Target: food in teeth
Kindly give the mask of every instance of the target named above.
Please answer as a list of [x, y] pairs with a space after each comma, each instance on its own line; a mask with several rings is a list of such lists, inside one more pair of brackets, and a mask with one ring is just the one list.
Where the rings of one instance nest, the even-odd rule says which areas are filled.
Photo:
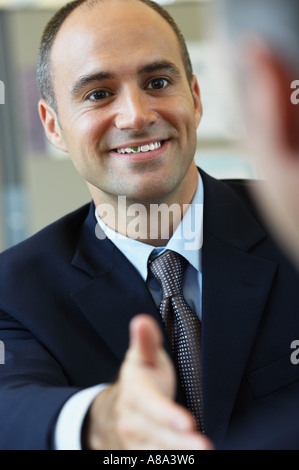
[[136, 153], [143, 152], [143, 153], [158, 149], [159, 148], [162, 146], [161, 142], [155, 142], [153, 143], [152, 143], [138, 147], [121, 148], [117, 149], [117, 153], [125, 154], [126, 153]]

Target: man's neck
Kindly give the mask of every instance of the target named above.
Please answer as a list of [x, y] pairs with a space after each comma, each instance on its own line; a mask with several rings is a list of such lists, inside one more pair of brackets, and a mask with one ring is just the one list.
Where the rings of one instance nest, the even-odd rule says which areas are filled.
[[194, 196], [196, 190], [198, 179], [198, 173], [196, 168], [196, 173], [193, 172], [187, 184], [183, 185], [177, 191], [158, 200], [147, 201], [135, 199], [129, 199], [125, 196], [115, 196], [107, 195], [96, 188], [89, 185], [94, 201], [99, 216], [106, 225], [113, 230], [125, 236], [153, 246], [165, 246], [179, 225], [190, 205]]

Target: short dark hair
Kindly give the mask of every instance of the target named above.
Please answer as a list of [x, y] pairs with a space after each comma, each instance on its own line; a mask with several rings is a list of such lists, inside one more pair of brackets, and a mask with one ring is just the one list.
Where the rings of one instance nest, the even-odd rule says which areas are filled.
[[[42, 35], [39, 52], [37, 71], [37, 78], [39, 90], [42, 98], [46, 99], [50, 105], [57, 111], [57, 105], [53, 82], [53, 78], [51, 66], [51, 53], [53, 44], [62, 25], [70, 14], [81, 5], [86, 3], [86, 6], [92, 6], [103, 0], [75, 0], [68, 3], [58, 10], [46, 26]], [[187, 78], [190, 84], [193, 72], [190, 58], [185, 39], [180, 29], [172, 17], [163, 7], [151, 0], [137, 0], [148, 6], [155, 11], [167, 21], [175, 33], [178, 39], [180, 47]]]

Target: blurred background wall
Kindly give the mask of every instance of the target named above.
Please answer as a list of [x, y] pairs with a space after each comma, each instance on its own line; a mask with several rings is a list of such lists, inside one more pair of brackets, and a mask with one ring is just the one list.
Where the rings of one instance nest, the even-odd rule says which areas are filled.
[[[35, 77], [39, 42], [42, 32], [46, 24], [58, 7], [67, 2], [61, 1], [28, 1], [0, 1], [0, 82], [3, 92], [0, 100], [0, 252], [31, 235], [53, 221], [90, 200], [89, 194], [85, 183], [73, 167], [68, 155], [58, 152], [47, 142], [38, 116], [37, 105], [39, 97]], [[220, 178], [239, 177], [255, 177], [252, 170], [236, 144], [238, 132], [238, 115], [236, 103], [231, 84], [225, 75], [225, 66], [214, 52], [211, 39], [210, 22], [213, 11], [213, 0], [178, 0], [161, 2], [174, 17], [186, 37], [194, 67], [200, 84], [204, 113], [198, 133], [198, 149], [195, 157], [197, 164], [212, 175]]]

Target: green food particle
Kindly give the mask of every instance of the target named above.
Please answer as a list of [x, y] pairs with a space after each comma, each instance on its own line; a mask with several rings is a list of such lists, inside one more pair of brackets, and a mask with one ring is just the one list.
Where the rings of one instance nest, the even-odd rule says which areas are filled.
[[138, 147], [130, 147], [133, 151], [137, 152], [138, 151]]

